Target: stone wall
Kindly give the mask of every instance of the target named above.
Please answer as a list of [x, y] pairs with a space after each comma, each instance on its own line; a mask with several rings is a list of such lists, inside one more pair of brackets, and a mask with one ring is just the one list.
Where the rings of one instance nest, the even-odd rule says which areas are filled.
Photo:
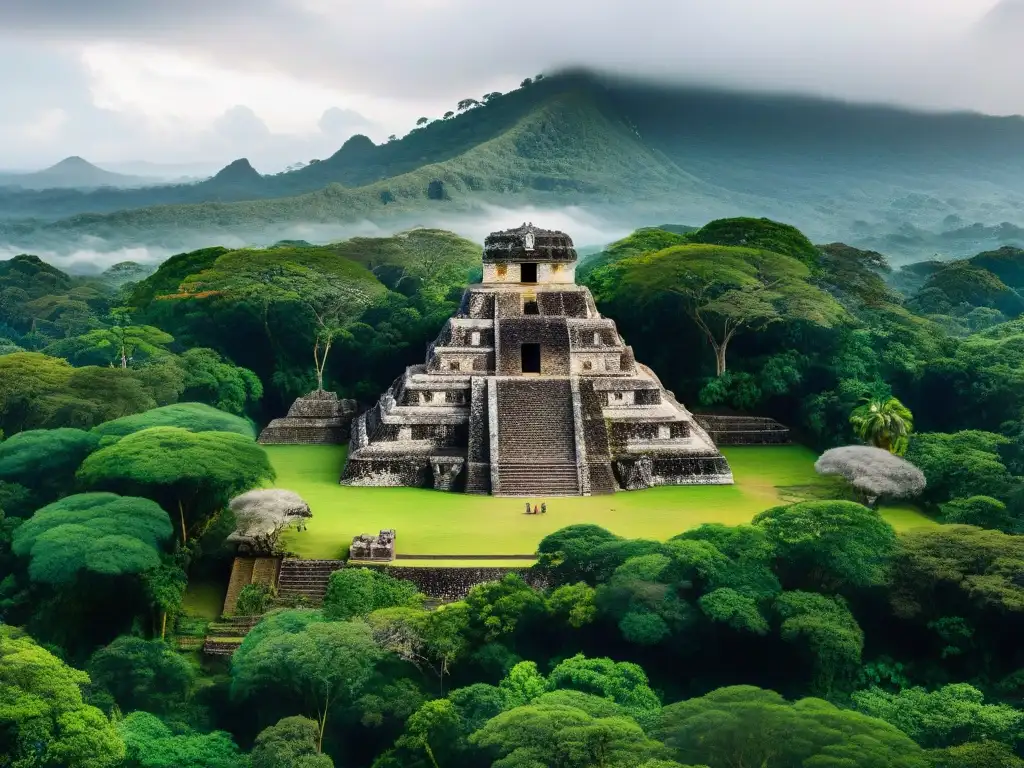
[[490, 467], [490, 457], [491, 439], [489, 425], [487, 379], [474, 377], [471, 386], [471, 394], [466, 476], [466, 492], [486, 494], [491, 492]]
[[680, 485], [719, 484], [732, 482], [732, 472], [726, 459], [720, 455], [667, 457], [661, 458], [653, 455], [620, 456], [615, 462], [615, 470], [620, 487], [626, 490], [636, 490], [665, 485]]
[[[519, 284], [521, 280], [521, 262], [502, 262], [483, 263], [482, 284]], [[575, 263], [537, 263], [537, 284], [575, 284]]]
[[586, 302], [582, 294], [578, 291], [569, 291], [563, 292], [546, 291], [538, 293], [538, 302], [541, 315], [558, 316], [573, 318], [584, 318], [588, 317]]
[[492, 320], [495, 315], [495, 294], [486, 292], [468, 290], [464, 293], [462, 306], [459, 313], [470, 318]]
[[610, 462], [610, 452], [607, 425], [603, 415], [601, 399], [594, 389], [594, 380], [580, 379], [579, 385], [584, 441], [586, 452], [590, 491], [592, 495], [613, 493], [616, 489], [616, 483]]
[[736, 446], [745, 445], [774, 445], [789, 444], [791, 441], [789, 428], [771, 418], [739, 416], [704, 415], [694, 415], [695, 420], [705, 430], [716, 445]]
[[550, 584], [547, 578], [529, 568], [514, 568], [430, 567], [370, 566], [372, 568], [377, 568], [394, 577], [409, 581], [416, 585], [419, 590], [429, 598], [445, 602], [459, 600], [465, 597], [472, 587], [485, 583], [500, 580], [508, 573], [516, 573], [535, 589], [546, 589]]
[[392, 458], [375, 457], [363, 459], [350, 457], [347, 461], [340, 484], [356, 486], [385, 487], [410, 487], [433, 488], [434, 473], [428, 457], [411, 457], [399, 454]]
[[566, 319], [531, 316], [499, 321], [498, 342], [501, 352], [496, 364], [496, 374], [508, 376], [520, 375], [522, 366], [521, 349], [522, 344], [539, 344], [541, 351], [541, 373], [545, 375], [568, 375], [570, 371], [570, 346]]

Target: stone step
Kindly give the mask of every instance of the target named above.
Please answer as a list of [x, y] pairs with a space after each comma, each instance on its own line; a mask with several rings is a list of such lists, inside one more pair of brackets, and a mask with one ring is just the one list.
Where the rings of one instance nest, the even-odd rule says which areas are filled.
[[543, 463], [521, 464], [501, 462], [498, 467], [499, 495], [533, 496], [548, 495], [578, 495], [580, 491], [577, 467], [573, 464], [559, 464]]
[[576, 457], [575, 435], [571, 385], [567, 379], [546, 380], [501, 380], [497, 381], [498, 427], [498, 454], [502, 464], [510, 460], [514, 462], [561, 463], [574, 462]]
[[315, 602], [321, 602], [326, 592], [328, 583], [331, 573], [344, 567], [344, 561], [338, 560], [303, 560], [292, 558], [287, 558], [282, 561], [278, 585], [278, 594], [283, 597], [293, 597], [304, 596]]

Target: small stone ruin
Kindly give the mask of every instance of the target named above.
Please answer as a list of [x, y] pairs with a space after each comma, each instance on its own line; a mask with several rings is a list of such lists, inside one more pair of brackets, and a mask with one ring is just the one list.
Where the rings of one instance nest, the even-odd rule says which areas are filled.
[[356, 412], [355, 400], [339, 399], [336, 393], [323, 390], [316, 390], [296, 400], [290, 408], [286, 417], [273, 420], [259, 435], [258, 442], [262, 444], [342, 444], [348, 441], [352, 421]]
[[717, 445], [735, 446], [750, 445], [785, 445], [791, 442], [790, 431], [787, 427], [771, 418], [761, 417], [702, 414], [695, 416], [695, 420], [701, 425]]
[[376, 536], [368, 534], [362, 534], [353, 538], [349, 553], [350, 560], [367, 561], [378, 561], [389, 562], [395, 560], [395, 529], [384, 529]]

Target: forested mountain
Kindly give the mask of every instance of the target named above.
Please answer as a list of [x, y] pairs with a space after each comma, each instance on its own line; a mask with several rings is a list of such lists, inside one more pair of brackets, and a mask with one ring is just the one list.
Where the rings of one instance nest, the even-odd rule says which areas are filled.
[[377, 146], [364, 136], [353, 136], [333, 156], [286, 173], [263, 177], [242, 159], [202, 183], [131, 190], [0, 192], [0, 238], [16, 243], [61, 242], [84, 234], [124, 243], [161, 244], [176, 248], [204, 244], [224, 233], [253, 242], [274, 242], [273, 228], [301, 224], [332, 224], [362, 220], [390, 222], [392, 229], [490, 205], [581, 206], [628, 227], [671, 219], [698, 223], [741, 211], [791, 221], [813, 237], [839, 239], [899, 257], [963, 256], [1003, 244], [1024, 245], [1018, 214], [1024, 201], [1024, 120], [968, 114], [936, 114], [799, 97], [760, 95], [607, 78], [580, 71], [553, 76], [463, 107], [457, 115], [426, 122], [403, 137]]

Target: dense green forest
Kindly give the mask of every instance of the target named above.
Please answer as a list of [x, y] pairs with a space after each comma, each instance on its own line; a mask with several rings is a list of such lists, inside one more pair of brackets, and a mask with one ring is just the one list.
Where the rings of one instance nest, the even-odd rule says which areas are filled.
[[0, 766], [14, 768], [242, 768], [358, 766], [381, 768], [659, 768], [765, 766], [772, 768], [1024, 767], [1024, 429], [1024, 251], [1007, 248], [955, 262], [917, 264], [894, 272], [883, 255], [837, 243], [816, 246], [795, 228], [763, 219], [729, 219], [693, 228], [642, 229], [581, 262], [578, 275], [644, 362], [692, 409], [773, 416], [816, 450], [867, 443], [901, 456], [923, 472], [928, 484], [916, 503], [942, 525], [896, 533], [853, 487], [837, 484], [831, 496], [772, 508], [742, 526], [704, 525], [663, 541], [624, 539], [594, 525], [571, 525], [541, 541], [536, 568], [548, 585], [541, 591], [517, 576], [475, 587], [464, 600], [436, 607], [405, 581], [355, 567], [333, 573], [322, 609], [282, 604], [248, 587], [239, 604], [242, 613], [265, 614], [228, 662], [177, 649], [170, 641], [186, 620], [182, 608], [189, 582], [224, 577], [232, 556], [224, 540], [235, 527], [228, 501], [272, 478], [275, 471], [254, 438], [259, 427], [318, 384], [369, 405], [406, 365], [419, 362], [446, 318], [457, 311], [465, 283], [479, 279], [479, 245], [430, 228], [318, 247], [294, 241], [261, 250], [212, 247], [171, 257], [149, 276], [126, 265], [94, 278], [72, 277], [28, 254], [0, 263]]

